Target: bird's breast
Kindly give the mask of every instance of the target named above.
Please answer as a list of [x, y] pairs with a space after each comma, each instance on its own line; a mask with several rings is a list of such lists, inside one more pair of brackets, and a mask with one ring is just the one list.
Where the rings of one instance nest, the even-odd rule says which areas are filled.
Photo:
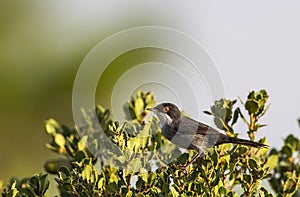
[[164, 125], [162, 128], [163, 135], [169, 140], [171, 141], [174, 136], [176, 135], [176, 131], [172, 127], [168, 125]]

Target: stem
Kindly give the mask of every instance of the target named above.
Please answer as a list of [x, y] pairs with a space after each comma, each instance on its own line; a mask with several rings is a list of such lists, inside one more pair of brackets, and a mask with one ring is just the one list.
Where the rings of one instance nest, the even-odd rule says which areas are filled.
[[133, 173], [130, 173], [130, 175], [127, 179], [127, 187], [128, 193], [130, 190], [130, 188], [131, 184], [130, 184], [132, 177]]
[[254, 132], [256, 131], [255, 127], [257, 120], [253, 113], [251, 113], [250, 116], [249, 132], [249, 137], [251, 141], [254, 141], [255, 137]]

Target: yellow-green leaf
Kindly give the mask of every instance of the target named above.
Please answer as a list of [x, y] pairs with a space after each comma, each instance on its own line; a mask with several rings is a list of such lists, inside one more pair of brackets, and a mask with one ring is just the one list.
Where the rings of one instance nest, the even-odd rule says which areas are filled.
[[173, 186], [169, 189], [171, 190], [171, 195], [174, 197], [178, 197], [179, 195], [179, 194]]
[[141, 113], [144, 108], [144, 103], [142, 98], [137, 98], [135, 102], [135, 113], [138, 115]]
[[59, 134], [56, 134], [55, 137], [55, 143], [61, 147], [64, 147], [65, 143], [65, 139], [63, 135]]
[[105, 182], [105, 178], [101, 177], [103, 178], [100, 178], [99, 182], [98, 180], [98, 189], [102, 189], [104, 186]]
[[78, 150], [80, 151], [84, 151], [86, 147], [87, 140], [88, 136], [83, 136], [79, 142], [78, 145]]
[[55, 120], [54, 119], [50, 119], [47, 121], [46, 122], [45, 128], [47, 133], [50, 134], [54, 134], [56, 133], [56, 129], [59, 128], [60, 128], [60, 127], [59, 123]]
[[271, 169], [275, 168], [278, 164], [279, 158], [279, 156], [274, 154], [270, 156], [269, 156], [267, 161], [265, 165], [265, 166], [270, 168]]

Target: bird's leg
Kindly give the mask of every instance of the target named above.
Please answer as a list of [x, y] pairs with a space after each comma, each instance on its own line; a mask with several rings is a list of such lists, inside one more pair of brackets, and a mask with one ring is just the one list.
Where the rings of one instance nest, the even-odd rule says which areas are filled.
[[199, 155], [199, 153], [196, 153], [196, 154], [188, 163], [189, 166]]
[[188, 171], [188, 168], [193, 161], [199, 156], [198, 152], [191, 160], [190, 162], [189, 160], [185, 167], [185, 171]]

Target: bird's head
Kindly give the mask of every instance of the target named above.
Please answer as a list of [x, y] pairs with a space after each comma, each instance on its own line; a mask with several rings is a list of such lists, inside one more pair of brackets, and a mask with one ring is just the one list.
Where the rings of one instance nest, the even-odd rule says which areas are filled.
[[170, 124], [176, 120], [181, 117], [181, 113], [177, 106], [171, 103], [162, 103], [153, 108], [148, 108], [148, 110], [153, 112], [157, 115], [160, 120], [162, 124]]

